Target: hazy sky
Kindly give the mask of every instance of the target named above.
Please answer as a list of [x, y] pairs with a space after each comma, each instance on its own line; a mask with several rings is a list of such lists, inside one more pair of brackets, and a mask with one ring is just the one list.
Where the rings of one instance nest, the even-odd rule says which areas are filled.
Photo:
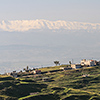
[[55, 20], [59, 20], [74, 21], [89, 22], [100, 23], [100, 0], [0, 0], [0, 20], [31, 20], [38, 19]]

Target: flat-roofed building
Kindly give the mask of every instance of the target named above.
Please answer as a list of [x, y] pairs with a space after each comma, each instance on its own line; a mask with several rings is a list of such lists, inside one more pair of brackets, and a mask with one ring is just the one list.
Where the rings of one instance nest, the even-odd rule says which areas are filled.
[[83, 66], [87, 65], [85, 66], [96, 66], [96, 61], [94, 60], [88, 60], [84, 59], [81, 61], [81, 65]]
[[74, 69], [81, 68], [81, 64], [71, 64], [71, 67]]

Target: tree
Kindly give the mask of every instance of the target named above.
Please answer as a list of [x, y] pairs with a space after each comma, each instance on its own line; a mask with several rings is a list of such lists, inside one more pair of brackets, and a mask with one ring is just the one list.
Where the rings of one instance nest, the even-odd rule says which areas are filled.
[[70, 66], [71, 65], [71, 61], [69, 61]]
[[27, 68], [26, 66], [27, 70], [29, 69], [28, 65]]
[[60, 61], [55, 61], [53, 62], [57, 65], [56, 66], [61, 64], [58, 62]]
[[23, 71], [29, 72], [29, 67], [28, 66], [22, 70], [25, 70]]
[[26, 71], [25, 67], [23, 70]]

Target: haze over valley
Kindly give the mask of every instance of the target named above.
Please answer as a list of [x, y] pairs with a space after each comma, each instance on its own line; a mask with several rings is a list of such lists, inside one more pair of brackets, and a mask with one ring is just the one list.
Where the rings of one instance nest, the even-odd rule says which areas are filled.
[[13, 71], [14, 70], [20, 70], [27, 66], [31, 67], [31, 68], [35, 67], [39, 67], [52, 66], [54, 65], [53, 61], [55, 60], [59, 60], [61, 64], [64, 64], [70, 62], [68, 61], [73, 59], [74, 63], [76, 63], [80, 62], [80, 60], [85, 58], [88, 59], [94, 59], [99, 60], [100, 46], [100, 42], [99, 38], [100, 36], [98, 31], [93, 32], [84, 30], [81, 30], [71, 31], [59, 29], [59, 31], [44, 30], [40, 31], [41, 30], [32, 31], [18, 32], [14, 31], [10, 32], [6, 31], [1, 31], [0, 34], [0, 73], [9, 72]]

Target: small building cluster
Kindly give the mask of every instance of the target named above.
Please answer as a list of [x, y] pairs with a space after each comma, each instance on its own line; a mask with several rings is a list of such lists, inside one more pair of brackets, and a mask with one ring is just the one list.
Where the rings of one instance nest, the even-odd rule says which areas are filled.
[[21, 71], [19, 72], [14, 71], [10, 73], [5, 73], [5, 75], [8, 75], [16, 78], [22, 75], [27, 74], [25, 75], [30, 75], [41, 74], [41, 70], [36, 69], [32, 68], [34, 69], [28, 69], [28, 66], [26, 71], [24, 67], [23, 71], [24, 69], [24, 72]]
[[96, 66], [96, 62], [98, 61], [94, 60], [88, 60], [84, 59], [81, 61], [81, 65], [84, 66], [89, 66], [87, 67], [92, 66]]
[[87, 67], [96, 66], [96, 65], [100, 66], [100, 61], [92, 60], [88, 60], [84, 59], [80, 61], [82, 62], [79, 64], [71, 64], [71, 68], [75, 69], [83, 67]]
[[[70, 65], [67, 65], [63, 67], [60, 67], [60, 70], [53, 70], [49, 71], [49, 73], [54, 72], [60, 71], [64, 71], [68, 70], [81, 68], [84, 67], [98, 66], [100, 66], [100, 61], [92, 60], [88, 60], [84, 59], [82, 60], [81, 60], [80, 64], [72, 64], [71, 61], [69, 61]], [[39, 74], [48, 73], [46, 72], [40, 72], [42, 71], [37, 68], [29, 69], [28, 65], [27, 67], [23, 69], [24, 71], [23, 73], [22, 71], [18, 72], [14, 71], [10, 73], [6, 73], [6, 75], [10, 75], [16, 78], [23, 75], [32, 75]], [[50, 81], [50, 78], [46, 78], [48, 77], [44, 78], [43, 77], [43, 81]], [[83, 75], [83, 77], [84, 77], [84, 76]]]

